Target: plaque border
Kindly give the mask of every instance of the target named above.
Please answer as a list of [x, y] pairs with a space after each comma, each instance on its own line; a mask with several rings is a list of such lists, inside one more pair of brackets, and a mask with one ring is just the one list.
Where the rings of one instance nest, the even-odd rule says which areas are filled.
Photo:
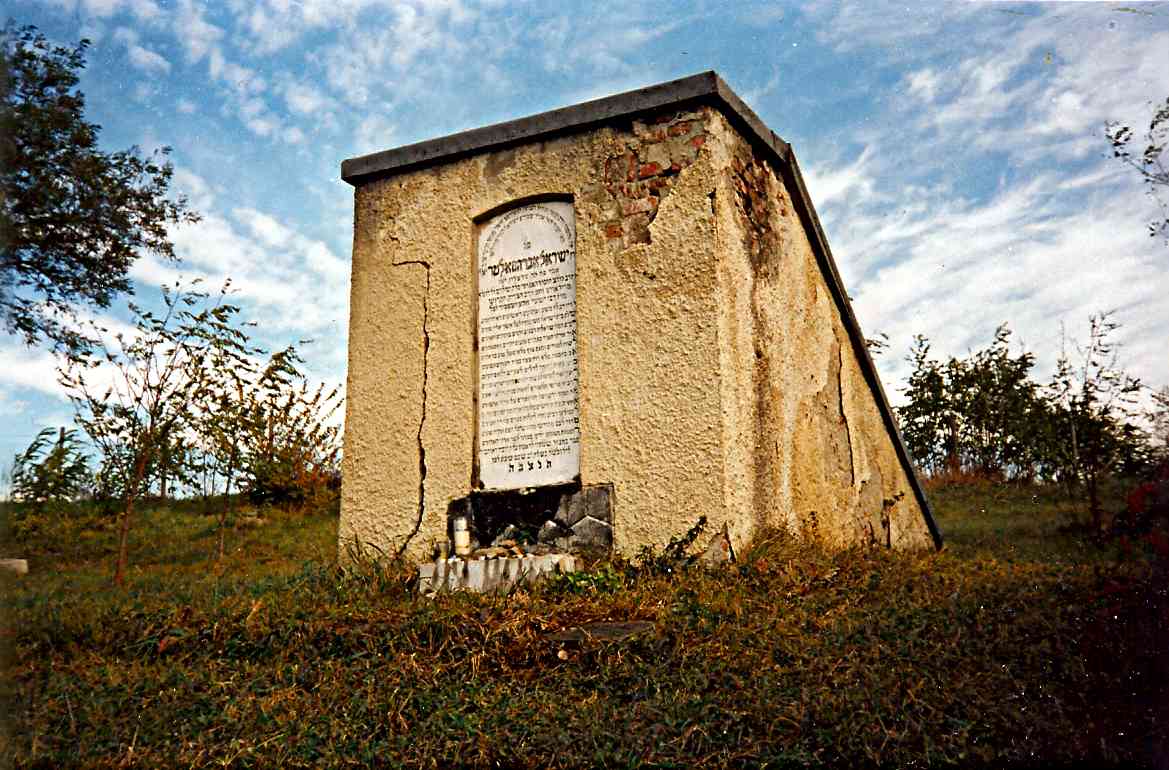
[[[493, 493], [513, 492], [517, 490], [487, 490], [482, 482], [479, 461], [480, 420], [479, 403], [480, 388], [479, 375], [479, 265], [478, 243], [480, 228], [488, 221], [511, 210], [534, 204], [553, 202], [567, 203], [572, 206], [574, 222], [574, 260], [576, 265], [578, 300], [579, 296], [579, 242], [578, 215], [573, 192], [542, 192], [507, 200], [471, 217], [470, 222], [470, 267], [474, 282], [470, 295], [471, 351], [471, 395], [472, 417], [471, 468], [470, 489]], [[582, 484], [579, 470], [573, 480], [543, 486], [554, 487]], [[578, 410], [580, 402], [579, 386], [581, 366], [578, 341], [577, 355], [578, 383]], [[583, 463], [583, 439], [580, 443], [582, 467]]]

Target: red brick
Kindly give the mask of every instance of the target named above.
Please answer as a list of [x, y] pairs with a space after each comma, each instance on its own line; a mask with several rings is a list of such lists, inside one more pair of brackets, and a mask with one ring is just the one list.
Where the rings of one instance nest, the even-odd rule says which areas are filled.
[[657, 198], [640, 198], [623, 202], [622, 206], [623, 214], [626, 216], [645, 213], [650, 213], [656, 210], [656, 204]]
[[659, 177], [652, 179], [647, 183], [650, 190], [661, 190], [670, 186], [670, 180], [662, 177]]
[[610, 239], [621, 238], [623, 235], [623, 227], [618, 223], [613, 223], [605, 226], [605, 236]]
[[652, 163], [641, 164], [639, 171], [639, 177], [643, 179], [659, 174], [662, 169], [657, 163]]
[[690, 141], [690, 144], [696, 148], [702, 147], [705, 142], [705, 135], [694, 136]]
[[669, 126], [668, 131], [669, 136], [674, 137], [680, 136], [690, 132], [692, 125], [691, 121], [683, 121]]

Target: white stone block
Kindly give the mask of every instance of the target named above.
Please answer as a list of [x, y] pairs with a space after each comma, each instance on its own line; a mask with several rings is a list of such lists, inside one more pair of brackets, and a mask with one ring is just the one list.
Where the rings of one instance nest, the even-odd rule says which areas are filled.
[[23, 575], [28, 574], [28, 565], [27, 560], [21, 559], [0, 559], [0, 570], [9, 571], [19, 575]]
[[456, 557], [422, 564], [418, 567], [419, 592], [425, 596], [444, 591], [467, 590], [482, 593], [507, 591], [519, 583], [532, 583], [551, 574], [572, 572], [576, 570], [575, 558], [570, 554], [547, 554], [500, 558], [462, 559]]

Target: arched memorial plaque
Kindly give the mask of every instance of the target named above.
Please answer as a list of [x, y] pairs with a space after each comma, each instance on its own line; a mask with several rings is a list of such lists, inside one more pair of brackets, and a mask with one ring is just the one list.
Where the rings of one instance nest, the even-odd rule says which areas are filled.
[[570, 482], [580, 476], [580, 451], [576, 309], [575, 221], [572, 202], [550, 201], [518, 206], [480, 223], [478, 238], [478, 358], [479, 362], [478, 451], [479, 479], [484, 489], [514, 489]]

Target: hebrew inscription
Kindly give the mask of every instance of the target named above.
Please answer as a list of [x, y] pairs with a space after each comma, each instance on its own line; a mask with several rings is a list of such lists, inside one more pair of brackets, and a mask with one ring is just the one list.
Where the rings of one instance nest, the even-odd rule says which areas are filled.
[[480, 225], [478, 244], [478, 340], [479, 362], [478, 442], [480, 480], [486, 489], [510, 489], [568, 482], [579, 476], [580, 450], [576, 316], [575, 220], [572, 203], [559, 201], [525, 205], [499, 215]]

